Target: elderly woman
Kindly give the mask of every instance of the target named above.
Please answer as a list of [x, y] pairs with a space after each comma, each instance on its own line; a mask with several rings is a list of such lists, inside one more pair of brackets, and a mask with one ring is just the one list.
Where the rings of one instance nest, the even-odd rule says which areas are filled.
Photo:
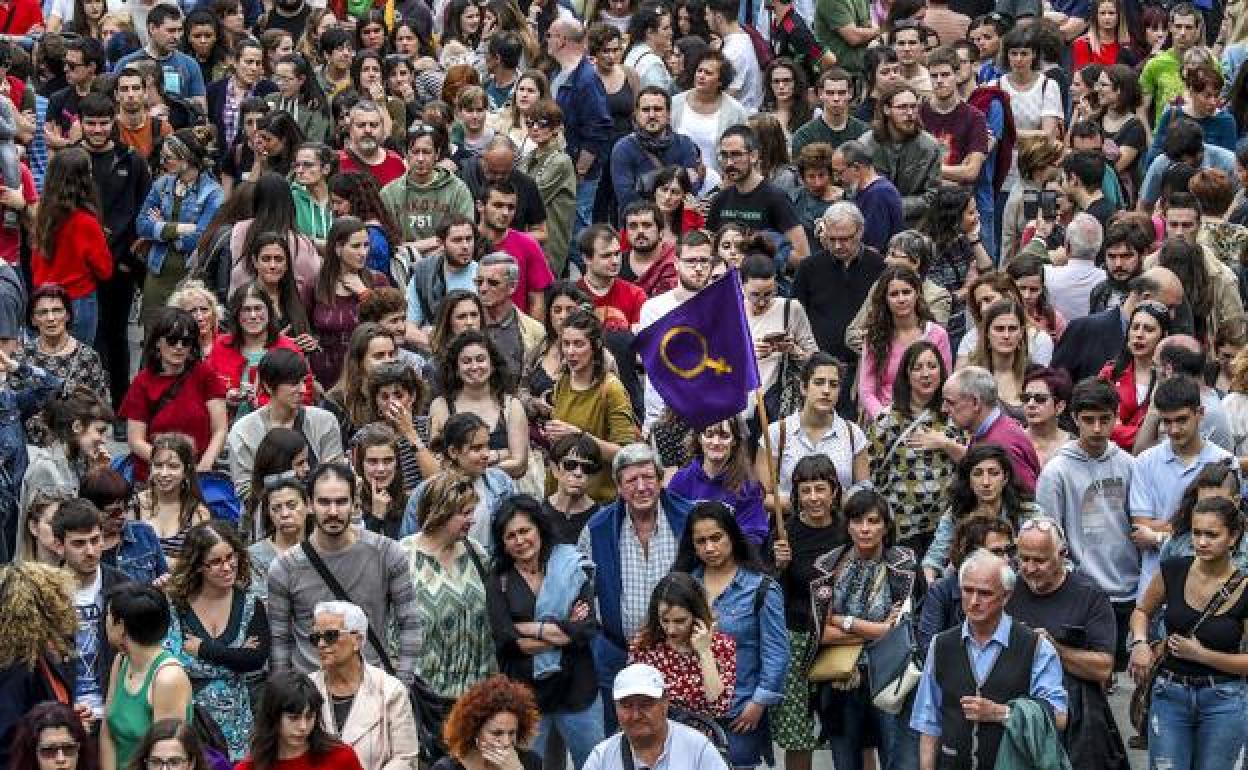
[[327, 730], [352, 747], [364, 770], [403, 770], [415, 766], [418, 751], [417, 730], [407, 690], [399, 680], [379, 668], [364, 662], [362, 651], [370, 636], [367, 617], [360, 607], [345, 601], [318, 602], [314, 609], [312, 631], [309, 637], [319, 656], [320, 668], [310, 677], [324, 698], [320, 716]]
[[[111, 403], [109, 374], [104, 371], [99, 353], [90, 345], [82, 343], [69, 333], [73, 322], [73, 304], [64, 288], [55, 284], [46, 284], [36, 288], [31, 294], [27, 308], [28, 322], [36, 335], [24, 345], [23, 356], [26, 362], [61, 378], [64, 382], [63, 389], [68, 392], [79, 385], [99, 394], [104, 402]], [[43, 419], [38, 415], [27, 420], [26, 427], [29, 444], [46, 445], [49, 438]]]
[[540, 770], [543, 761], [539, 755], [524, 748], [536, 734], [540, 717], [535, 698], [529, 687], [501, 674], [481, 681], [465, 692], [452, 707], [444, 729], [448, 755], [433, 765], [432, 770]]
[[201, 281], [197, 279], [186, 280], [169, 298], [167, 306], [180, 308], [189, 312], [196, 321], [199, 332], [201, 350], [206, 352], [211, 350], [224, 318], [224, 311], [215, 294]]
[[552, 732], [557, 732], [571, 753], [575, 767], [581, 769], [594, 746], [604, 738], [601, 706], [599, 702], [590, 644], [599, 627], [593, 611], [592, 566], [574, 545], [557, 543], [553, 529], [538, 500], [522, 495], [506, 500], [494, 516], [494, 541], [499, 544], [489, 583], [491, 628], [502, 672], [534, 688], [543, 715], [532, 749], [541, 755]]

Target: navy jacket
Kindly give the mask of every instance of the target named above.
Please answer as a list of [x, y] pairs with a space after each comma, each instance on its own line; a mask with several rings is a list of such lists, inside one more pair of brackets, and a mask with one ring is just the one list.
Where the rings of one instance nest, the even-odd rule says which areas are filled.
[[1121, 309], [1116, 307], [1097, 313], [1071, 320], [1055, 349], [1051, 365], [1067, 370], [1073, 382], [1097, 375], [1106, 362], [1114, 360], [1123, 347], [1125, 340]]
[[[224, 112], [228, 82], [231, 78], [227, 76], [208, 84], [206, 90], [207, 115], [209, 120], [216, 129], [218, 138], [216, 143], [218, 151], [218, 161], [223, 160], [226, 154], [233, 145], [234, 137], [225, 137], [224, 120]], [[276, 84], [267, 79], [261, 78], [254, 87], [252, 95], [260, 99], [277, 90]], [[242, 125], [239, 121], [235, 126], [236, 132], [242, 132]]]
[[556, 96], [556, 101], [563, 112], [563, 121], [566, 143], [566, 152], [575, 164], [582, 148], [595, 156], [595, 161], [588, 175], [590, 179], [597, 177], [605, 166], [613, 125], [608, 106], [605, 90], [589, 58], [585, 55], [563, 83]]
[[[642, 149], [636, 133], [632, 133], [618, 140], [611, 154], [610, 165], [611, 180], [621, 215], [627, 205], [637, 199], [636, 182], [641, 175], [656, 170], [655, 163], [649, 154]], [[673, 141], [664, 153], [657, 156], [664, 166], [678, 166], [688, 169], [695, 169], [698, 161], [698, 150], [693, 141], [684, 134], [673, 134]]]

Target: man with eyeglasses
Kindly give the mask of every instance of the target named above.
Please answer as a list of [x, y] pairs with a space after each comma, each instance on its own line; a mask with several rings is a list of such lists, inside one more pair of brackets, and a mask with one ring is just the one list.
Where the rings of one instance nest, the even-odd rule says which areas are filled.
[[885, 86], [881, 91], [877, 107], [877, 115], [871, 130], [862, 136], [860, 140], [872, 155], [875, 167], [896, 186], [902, 197], [905, 220], [908, 226], [917, 228], [926, 214], [931, 196], [940, 185], [945, 150], [941, 143], [924, 129], [919, 120], [919, 93], [913, 86], [904, 83]]
[[529, 355], [543, 344], [546, 334], [544, 325], [518, 307], [515, 301], [521, 270], [512, 254], [497, 251], [481, 257], [475, 280], [475, 286], [485, 311], [482, 321], [485, 334], [492, 340], [513, 374], [523, 371], [524, 362], [529, 360]]
[[1077, 383], [1071, 394], [1069, 411], [1076, 425], [1077, 440], [1067, 444], [1044, 466], [1037, 481], [1036, 501], [1040, 509], [1060, 523], [1066, 534], [1066, 550], [1071, 561], [1078, 565], [1081, 575], [1108, 598], [1116, 624], [1115, 670], [1125, 670], [1127, 659], [1125, 640], [1140, 574], [1140, 553], [1132, 539], [1128, 503], [1131, 488], [1138, 479], [1136, 458], [1109, 439], [1117, 420], [1119, 401], [1115, 388], [1103, 380], [1089, 378]]
[[488, 183], [484, 191], [484, 198], [477, 202], [478, 223], [484, 250], [507, 253], [514, 259], [517, 270], [511, 299], [522, 312], [540, 321], [545, 318], [544, 291], [555, 279], [544, 251], [533, 237], [514, 228], [513, 224], [518, 202], [518, 191], [506, 181]]
[[[1018, 422], [1005, 414], [1001, 408], [996, 382], [991, 372], [982, 367], [971, 365], [957, 370], [945, 383], [942, 390], [942, 410], [954, 424], [971, 435], [970, 448], [980, 444], [996, 444], [1006, 452], [1012, 468], [1015, 483], [1024, 495], [1033, 496], [1041, 465], [1033, 443]], [[966, 450], [956, 446], [948, 453], [959, 461]]]
[[[692, 297], [709, 283], [714, 259], [710, 234], [703, 230], [693, 230], [685, 233], [678, 244], [676, 261], [677, 285], [668, 291], [646, 300], [641, 309], [637, 330], [645, 328]], [[665, 402], [657, 390], [646, 380], [644, 392], [644, 411], [643, 429], [648, 430], [661, 415], [665, 407]]]
[[895, 185], [876, 171], [871, 154], [862, 142], [853, 139], [841, 145], [832, 156], [832, 170], [842, 181], [846, 200], [852, 200], [858, 207], [864, 219], [863, 243], [881, 253], [885, 252], [893, 236], [905, 228], [902, 198]]
[[853, 92], [852, 78], [848, 72], [838, 67], [830, 67], [821, 72], [816, 84], [822, 114], [814, 117], [795, 131], [791, 139], [791, 157], [798, 158], [806, 145], [818, 142], [826, 143], [836, 150], [843, 142], [859, 138], [870, 126], [849, 113], [849, 107]]
[[610, 165], [611, 181], [620, 213], [641, 196], [653, 197], [653, 180], [658, 171], [669, 166], [678, 166], [685, 169], [694, 181], [693, 187], [696, 192], [700, 185], [698, 170], [700, 161], [695, 143], [686, 134], [676, 133], [671, 129], [671, 97], [666, 91], [656, 86], [648, 86], [641, 89], [636, 98], [634, 116], [635, 130], [618, 141], [612, 151]]
[[795, 270], [810, 253], [805, 233], [788, 197], [758, 171], [758, 140], [752, 129], [745, 125], [735, 125], [725, 130], [718, 143], [718, 155], [723, 186], [711, 203], [707, 219], [708, 230], [716, 231], [726, 223], [739, 224], [751, 233], [766, 232], [781, 235], [781, 254], [786, 241], [789, 249], [786, 270]]
[[75, 498], [61, 503], [50, 520], [55, 546], [75, 584], [74, 603], [78, 624], [75, 640], [76, 655], [75, 664], [77, 674], [72, 695], [76, 709], [89, 714], [92, 721], [102, 717], [109, 672], [115, 651], [109, 643], [105, 629], [104, 612], [106, 598], [112, 589], [129, 579], [122, 571], [101, 563], [102, 549], [101, 513], [92, 503], [81, 498]]
[[[273, 670], [291, 669], [309, 675], [319, 668], [320, 654], [311, 640], [317, 604], [334, 600], [349, 601], [361, 608], [374, 628], [384, 629], [392, 616], [398, 624], [399, 644], [395, 675], [406, 685], [412, 684], [420, 638], [419, 618], [416, 611], [415, 591], [405, 550], [395, 541], [357, 525], [357, 480], [350, 467], [337, 461], [319, 465], [309, 476], [308, 486], [314, 530], [304, 543], [276, 557], [268, 572], [269, 614], [272, 637], [270, 664]], [[320, 560], [328, 574], [336, 578], [345, 595], [336, 595], [310, 560], [309, 552]], [[377, 667], [382, 659], [371, 643], [362, 644], [364, 660]]]
[[1126, 753], [1105, 693], [1105, 685], [1113, 677], [1115, 650], [1119, 645], [1114, 614], [1106, 594], [1081, 566], [1067, 572], [1067, 543], [1060, 523], [1052, 518], [1041, 516], [1021, 522], [1017, 542], [1017, 559], [1021, 580], [1006, 605], [1006, 611], [1016, 621], [1024, 623], [1055, 648], [1063, 670], [1063, 685], [1070, 696], [1069, 721], [1076, 726], [1061, 733], [1062, 742], [1074, 768], [1123, 768]]
[[982, 549], [971, 554], [959, 568], [959, 581], [965, 620], [958, 626], [939, 633], [933, 638], [914, 698], [910, 727], [920, 733], [919, 770], [992, 768], [1014, 708], [1009, 702], [1021, 697], [1046, 703], [1058, 731], [1067, 728], [1068, 694], [1062, 683], [1062, 666], [1051, 641], [1005, 613], [1005, 606], [1015, 589], [1017, 575], [1004, 559]]
[[1154, 267], [1131, 279], [1127, 285], [1127, 295], [1118, 306], [1071, 321], [1055, 348], [1051, 365], [1065, 369], [1075, 382], [1097, 375], [1106, 362], [1114, 360], [1123, 348], [1129, 319], [1140, 302], [1156, 301], [1168, 308], [1172, 317], [1185, 306], [1183, 286], [1173, 272], [1165, 268]]
[[436, 236], [437, 228], [448, 217], [454, 215], [472, 217], [473, 203], [471, 192], [463, 181], [438, 163], [446, 154], [449, 142], [445, 129], [439, 126], [416, 123], [409, 127], [407, 137], [407, 173], [388, 184], [381, 190], [381, 199], [399, 226], [405, 242], [411, 243], [422, 256], [434, 253], [440, 244]]
[[1132, 538], [1143, 554], [1137, 598], [1142, 595], [1158, 568], [1160, 549], [1170, 534], [1170, 519], [1178, 509], [1181, 497], [1205, 465], [1224, 461], [1234, 455], [1205, 438], [1200, 427], [1204, 413], [1199, 382], [1185, 375], [1178, 375], [1165, 380], [1155, 388], [1150, 411], [1155, 411], [1164, 441], [1140, 453], [1137, 457], [1138, 478], [1130, 490], [1129, 507], [1132, 519]]

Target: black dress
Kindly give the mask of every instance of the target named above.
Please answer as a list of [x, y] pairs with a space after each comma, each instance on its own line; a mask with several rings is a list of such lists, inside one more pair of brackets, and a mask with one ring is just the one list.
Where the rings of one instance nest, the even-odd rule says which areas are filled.
[[[524, 770], [542, 770], [542, 757], [527, 749], [517, 748], [518, 755]], [[465, 770], [464, 765], [452, 756], [445, 756], [431, 766], [430, 770]]]

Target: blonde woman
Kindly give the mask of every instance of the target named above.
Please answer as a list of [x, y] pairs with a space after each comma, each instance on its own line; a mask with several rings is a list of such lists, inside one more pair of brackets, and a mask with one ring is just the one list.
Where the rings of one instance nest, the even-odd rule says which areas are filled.
[[192, 279], [184, 282], [171, 294], [167, 306], [180, 308], [189, 312], [195, 320], [199, 331], [201, 351], [211, 351], [225, 314], [215, 294], [199, 279]]

